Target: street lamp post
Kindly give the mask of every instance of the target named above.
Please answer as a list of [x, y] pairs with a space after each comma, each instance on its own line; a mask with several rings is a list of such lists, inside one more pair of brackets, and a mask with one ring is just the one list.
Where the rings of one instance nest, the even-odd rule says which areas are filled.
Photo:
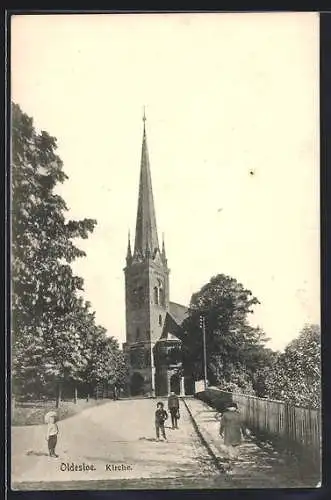
[[204, 315], [200, 315], [200, 326], [202, 330], [203, 338], [203, 347], [204, 367], [204, 382], [205, 390], [206, 390], [208, 385], [207, 378], [207, 362], [206, 343], [206, 336], [205, 321], [205, 317]]

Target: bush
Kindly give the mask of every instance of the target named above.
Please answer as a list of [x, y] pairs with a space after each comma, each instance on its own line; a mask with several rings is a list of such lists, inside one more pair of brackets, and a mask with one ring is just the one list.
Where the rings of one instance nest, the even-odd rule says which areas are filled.
[[220, 412], [224, 411], [227, 405], [233, 401], [231, 393], [224, 392], [216, 388], [209, 387], [206, 391], [201, 392], [196, 395], [198, 399], [202, 400], [204, 402], [215, 409]]

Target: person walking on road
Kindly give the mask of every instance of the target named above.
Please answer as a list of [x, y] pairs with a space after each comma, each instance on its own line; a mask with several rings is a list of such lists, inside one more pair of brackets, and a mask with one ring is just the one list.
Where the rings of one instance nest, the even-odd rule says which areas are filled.
[[221, 419], [220, 431], [220, 435], [224, 438], [224, 444], [227, 448], [229, 453], [229, 458], [232, 459], [238, 456], [240, 444], [242, 443], [242, 439], [246, 432], [243, 424], [242, 419], [237, 404], [233, 402], [234, 403], [230, 403], [223, 413]]
[[168, 413], [164, 410], [164, 406], [162, 402], [158, 402], [157, 404], [157, 408], [155, 414], [155, 418], [156, 438], [158, 442], [160, 439], [160, 429], [164, 440], [167, 440], [165, 432], [165, 421], [168, 417]]
[[179, 399], [177, 395], [173, 392], [171, 392], [168, 399], [168, 409], [170, 413], [171, 417], [172, 429], [178, 429], [179, 409]]

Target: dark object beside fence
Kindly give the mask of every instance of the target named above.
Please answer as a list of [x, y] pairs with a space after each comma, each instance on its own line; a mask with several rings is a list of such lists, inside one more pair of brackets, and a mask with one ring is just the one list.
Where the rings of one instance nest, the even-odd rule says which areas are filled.
[[319, 410], [306, 408], [297, 407], [284, 402], [269, 400], [247, 395], [232, 393], [220, 390], [216, 388], [209, 388], [205, 391], [197, 394], [196, 396], [219, 411], [222, 412], [229, 402], [233, 401], [237, 403], [246, 425], [259, 438], [271, 441], [276, 446], [285, 449], [291, 452], [319, 473], [321, 468], [321, 414]]

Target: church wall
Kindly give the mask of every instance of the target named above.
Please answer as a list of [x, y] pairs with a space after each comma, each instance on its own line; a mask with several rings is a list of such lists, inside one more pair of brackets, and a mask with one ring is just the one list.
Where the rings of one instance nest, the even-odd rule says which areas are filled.
[[128, 344], [126, 343], [122, 345], [129, 364], [129, 375], [128, 386], [126, 391], [127, 395], [133, 396], [138, 395], [138, 393], [134, 393], [132, 389], [132, 381], [137, 375], [144, 378], [143, 386], [139, 392], [140, 395], [150, 396], [154, 394], [152, 391], [154, 380], [151, 379], [154, 377], [154, 371], [152, 367], [152, 362], [153, 362], [150, 342], [142, 342], [138, 343]]
[[[152, 264], [149, 270], [149, 289], [150, 311], [150, 317], [151, 339], [152, 342], [157, 342], [160, 338], [162, 334], [164, 326], [166, 315], [169, 308], [169, 277], [166, 269]], [[162, 289], [163, 293], [163, 301], [159, 294], [158, 304], [156, 303], [154, 290], [156, 287], [158, 290]]]
[[166, 369], [162, 371], [160, 371], [156, 372], [156, 377], [155, 375], [156, 383], [156, 396], [167, 396], [168, 394], [168, 381], [167, 377], [168, 377]]
[[149, 314], [149, 310], [143, 309], [145, 310], [133, 311], [127, 311], [127, 343], [130, 345], [137, 342], [150, 340]]
[[[130, 376], [130, 382], [129, 384], [128, 393], [132, 395], [133, 396], [139, 395], [150, 396], [154, 395], [152, 391], [152, 372], [150, 368], [149, 369], [145, 368], [147, 369], [131, 369]], [[143, 382], [143, 386], [142, 391], [136, 394], [135, 395], [133, 390], [132, 389], [131, 383], [133, 378], [137, 374], [138, 374], [142, 376], [144, 380]]]
[[[139, 265], [133, 265], [133, 266], [125, 270], [126, 307], [126, 341], [129, 345], [138, 341], [150, 341], [150, 315], [149, 292], [149, 274], [147, 266]], [[141, 290], [140, 298], [136, 296], [136, 290], [140, 288]]]

